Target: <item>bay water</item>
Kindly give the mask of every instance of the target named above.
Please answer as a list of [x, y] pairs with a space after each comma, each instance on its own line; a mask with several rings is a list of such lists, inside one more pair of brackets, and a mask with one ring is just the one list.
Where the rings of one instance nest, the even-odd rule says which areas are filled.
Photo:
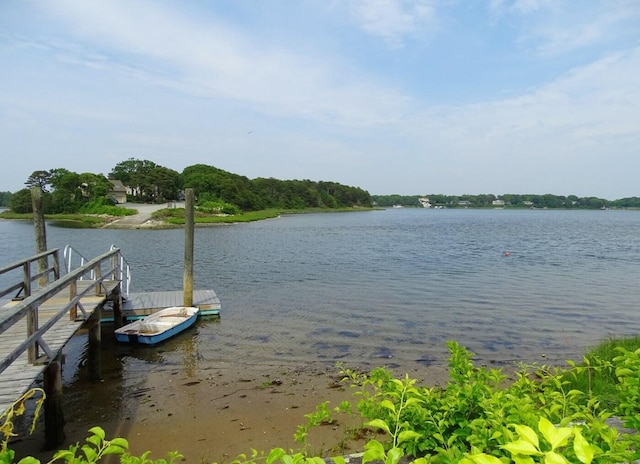
[[[159, 363], [184, 363], [187, 350], [194, 369], [213, 363], [226, 362], [279, 366], [343, 363], [367, 369], [382, 366], [405, 370], [447, 363], [446, 340], [456, 340], [475, 353], [476, 362], [500, 367], [519, 362], [563, 364], [566, 359], [580, 360], [584, 350], [607, 338], [640, 334], [640, 211], [493, 210], [396, 208], [379, 211], [290, 215], [260, 222], [195, 228], [195, 289], [214, 289], [222, 301], [221, 318], [200, 320], [195, 328], [158, 347], [135, 347], [116, 345], [107, 326], [103, 335], [105, 367], [118, 365], [117, 375], [105, 380], [120, 387]], [[131, 292], [181, 290], [184, 252], [184, 230], [69, 229], [47, 225], [48, 248], [71, 245], [89, 259], [107, 251], [112, 244], [120, 248], [133, 269]], [[30, 222], [0, 221], [1, 266], [34, 254], [34, 230]], [[86, 336], [76, 336], [68, 348], [64, 379], [67, 386], [79, 381], [85, 360]]]

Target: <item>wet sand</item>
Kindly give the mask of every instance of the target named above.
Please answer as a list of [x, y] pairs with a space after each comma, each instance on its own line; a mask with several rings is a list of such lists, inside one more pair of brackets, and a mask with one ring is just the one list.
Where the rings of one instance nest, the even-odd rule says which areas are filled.
[[[316, 405], [328, 401], [331, 409], [347, 399], [355, 406], [354, 389], [341, 381], [341, 376], [336, 368], [316, 368], [309, 366], [281, 369], [268, 367], [220, 364], [194, 375], [186, 375], [183, 370], [151, 372], [143, 385], [125, 394], [122, 417], [84, 423], [74, 419], [73, 411], [65, 411], [66, 427], [66, 442], [58, 448], [63, 449], [76, 442], [83, 443], [89, 428], [98, 424], [106, 430], [107, 438], [122, 437], [128, 439], [131, 453], [138, 455], [150, 450], [154, 459], [165, 457], [168, 451], [180, 451], [184, 456], [184, 462], [195, 463], [228, 462], [243, 453], [250, 455], [253, 449], [266, 452], [277, 446], [289, 450], [300, 450], [303, 445], [293, 440], [297, 426], [307, 423], [304, 415], [315, 411]], [[364, 443], [372, 436], [354, 436], [352, 432], [361, 425], [360, 416], [335, 414], [336, 422], [311, 429], [306, 449], [312, 455], [333, 456], [362, 451]], [[47, 463], [53, 452], [41, 452], [44, 432], [40, 423], [34, 435], [20, 437], [11, 444], [18, 457], [32, 455]], [[442, 385], [446, 380], [446, 367], [427, 367], [408, 373], [424, 385]], [[395, 376], [403, 376], [404, 372], [394, 371]]]

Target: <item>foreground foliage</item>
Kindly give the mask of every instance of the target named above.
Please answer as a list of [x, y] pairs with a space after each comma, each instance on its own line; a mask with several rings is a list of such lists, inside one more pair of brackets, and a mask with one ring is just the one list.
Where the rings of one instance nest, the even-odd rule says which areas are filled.
[[[309, 455], [306, 449], [307, 438], [312, 428], [334, 423], [333, 414], [359, 414], [364, 428], [383, 434], [365, 445], [363, 464], [375, 461], [396, 464], [404, 457], [417, 464], [506, 464], [620, 463], [640, 460], [640, 348], [632, 350], [624, 346], [616, 346], [610, 359], [601, 359], [592, 354], [579, 365], [572, 362], [564, 369], [541, 366], [522, 366], [513, 381], [508, 382], [501, 370], [476, 367], [472, 360], [473, 354], [455, 342], [448, 342], [450, 379], [444, 387], [425, 388], [407, 375], [396, 379], [388, 369], [378, 368], [368, 374], [343, 369], [344, 381], [354, 389], [355, 407], [347, 401], [332, 409], [325, 403], [318, 405], [315, 411], [306, 415], [307, 424], [299, 426], [294, 437], [304, 446], [297, 452], [275, 448], [266, 453], [253, 450], [251, 454], [238, 456], [232, 463], [299, 464], [324, 464], [325, 460]], [[95, 426], [83, 446], [76, 445], [56, 453], [50, 462], [89, 464], [97, 462], [107, 455], [119, 455], [122, 464], [168, 464], [183, 458], [178, 452], [170, 453], [168, 459], [150, 460], [148, 452], [138, 457], [128, 454], [128, 442], [120, 437], [107, 441], [103, 430]], [[616, 398], [604, 406], [592, 388], [593, 380], [600, 377], [612, 378]], [[13, 464], [14, 453], [6, 447], [12, 428], [3, 430], [5, 436], [0, 453], [0, 464]], [[583, 378], [589, 379], [582, 390], [572, 387]], [[39, 464], [35, 458], [24, 458], [18, 464]], [[339, 456], [331, 459], [337, 464], [345, 464], [345, 459]]]

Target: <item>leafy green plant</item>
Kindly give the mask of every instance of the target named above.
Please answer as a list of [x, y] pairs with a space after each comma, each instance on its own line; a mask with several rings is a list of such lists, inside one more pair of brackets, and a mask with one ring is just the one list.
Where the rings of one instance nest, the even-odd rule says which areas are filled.
[[[500, 447], [504, 449], [510, 453], [512, 461], [519, 464], [542, 462], [548, 464], [559, 464], [573, 462], [578, 462], [586, 464], [590, 464], [600, 451], [597, 447], [587, 442], [583, 436], [579, 427], [556, 427], [547, 419], [541, 416], [537, 428], [541, 437], [530, 427], [516, 424], [512, 425], [517, 436], [515, 440]], [[460, 464], [502, 464], [505, 462], [494, 456], [482, 453], [471, 453], [462, 460]], [[573, 446], [569, 447], [570, 440], [573, 440]]]
[[620, 395], [620, 400], [616, 411], [624, 420], [626, 426], [631, 427], [640, 432], [640, 347], [634, 351], [630, 351], [623, 347], [619, 347], [618, 350], [621, 354], [613, 359], [616, 375], [619, 381], [618, 388]]
[[97, 462], [104, 456], [111, 455], [123, 455], [128, 449], [128, 443], [126, 439], [122, 438], [115, 438], [111, 440], [106, 440], [104, 430], [99, 427], [94, 427], [89, 430], [90, 434], [86, 440], [86, 443], [81, 446], [78, 444], [71, 445], [67, 450], [61, 450], [55, 453], [51, 462], [58, 461], [73, 464], [89, 464]]
[[[410, 378], [394, 379], [390, 372], [383, 369], [374, 370], [370, 375], [348, 373], [347, 377], [358, 390], [358, 411], [368, 419], [367, 426], [376, 428], [389, 436], [389, 441], [383, 444], [373, 440], [367, 446], [365, 454], [367, 460], [382, 460], [391, 464], [404, 455], [423, 458], [429, 463], [456, 463], [470, 455], [489, 455], [506, 460], [513, 458], [513, 442], [521, 443], [519, 436], [530, 430], [538, 429], [544, 438], [552, 433], [546, 424], [557, 424], [562, 428], [570, 428], [581, 447], [583, 438], [594, 449], [601, 462], [622, 462], [633, 457], [638, 446], [638, 437], [621, 434], [605, 422], [613, 413], [600, 407], [597, 397], [570, 387], [565, 377], [567, 372], [576, 368], [571, 364], [568, 370], [543, 366], [523, 366], [512, 384], [504, 385], [505, 376], [498, 370], [474, 367], [472, 353], [454, 342], [449, 342], [450, 358], [450, 379], [445, 388], [420, 388]], [[640, 381], [637, 390], [631, 388], [626, 403], [629, 407], [628, 416], [632, 415], [631, 407], [640, 403]], [[548, 453], [550, 449], [555, 453], [560, 445], [553, 441], [550, 448], [537, 448], [546, 462], [552, 462], [555, 456]], [[637, 362], [626, 361], [633, 366], [618, 371], [620, 375], [640, 372], [640, 350]], [[575, 448], [561, 448], [569, 459], [575, 459]], [[530, 462], [518, 456], [515, 462]], [[579, 430], [574, 424], [581, 424]]]

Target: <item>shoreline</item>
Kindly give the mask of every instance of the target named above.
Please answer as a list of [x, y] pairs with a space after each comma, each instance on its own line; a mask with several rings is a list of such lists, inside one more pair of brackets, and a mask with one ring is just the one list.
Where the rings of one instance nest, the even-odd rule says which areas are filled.
[[[151, 450], [152, 459], [166, 458], [168, 452], [177, 451], [184, 455], [183, 462], [229, 462], [242, 454], [250, 456], [253, 450], [266, 453], [276, 447], [297, 451], [304, 447], [293, 438], [297, 427], [308, 423], [304, 415], [314, 412], [319, 404], [328, 402], [329, 410], [337, 407], [344, 401], [350, 401], [355, 412], [357, 401], [350, 386], [342, 381], [338, 370], [308, 365], [295, 368], [251, 366], [221, 362], [193, 373], [181, 366], [173, 366], [149, 373], [142, 382], [123, 391], [120, 398], [112, 398], [114, 410], [110, 412], [98, 408], [74, 418], [70, 410], [73, 405], [65, 405], [65, 442], [57, 449], [66, 449], [74, 443], [84, 444], [89, 427], [100, 426], [105, 430], [107, 439], [120, 437], [128, 439], [131, 453], [136, 456]], [[364, 444], [372, 437], [354, 433], [363, 423], [359, 415], [334, 414], [336, 422], [310, 429], [305, 449], [310, 455], [326, 457], [342, 455], [363, 451]], [[41, 451], [44, 441], [43, 421], [41, 417], [33, 435], [21, 435], [8, 446], [16, 452], [17, 460], [25, 456], [33, 456], [47, 463], [55, 451]], [[442, 385], [448, 378], [448, 367], [431, 366], [408, 374], [423, 384], [430, 386]], [[404, 375], [394, 369], [394, 375]], [[91, 408], [86, 404], [76, 407]]]

